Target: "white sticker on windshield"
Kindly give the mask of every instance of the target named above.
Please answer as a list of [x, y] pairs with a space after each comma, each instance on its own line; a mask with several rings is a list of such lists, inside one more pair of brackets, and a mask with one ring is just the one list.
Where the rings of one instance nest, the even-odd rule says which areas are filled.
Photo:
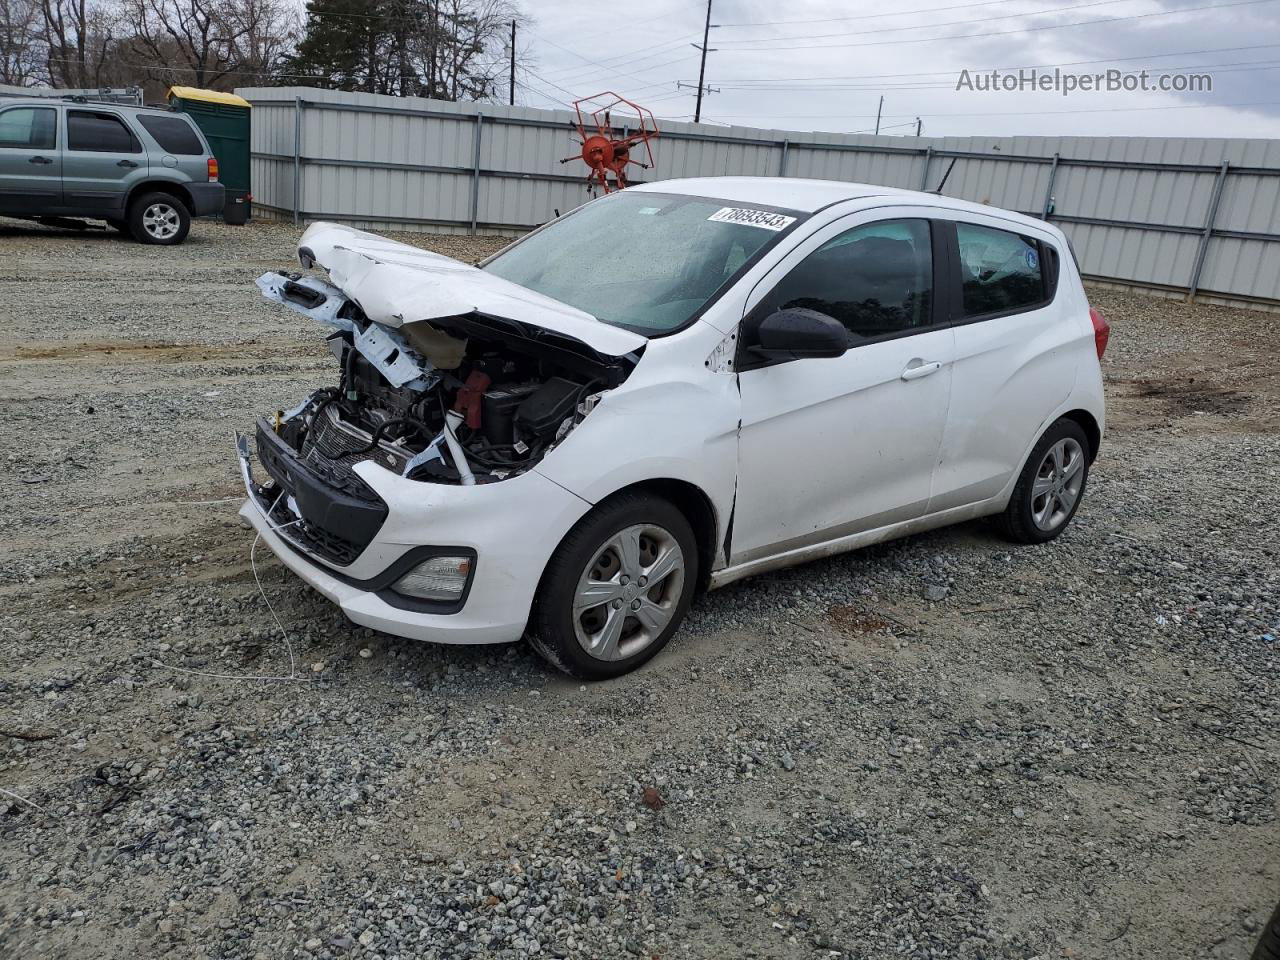
[[708, 217], [708, 221], [738, 224], [756, 227], [772, 231], [781, 231], [795, 222], [796, 218], [764, 210], [745, 208], [726, 207], [720, 209]]

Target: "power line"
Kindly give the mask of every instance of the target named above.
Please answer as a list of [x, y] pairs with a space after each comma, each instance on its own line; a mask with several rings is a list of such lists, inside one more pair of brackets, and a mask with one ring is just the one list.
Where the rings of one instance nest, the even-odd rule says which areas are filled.
[[749, 21], [719, 23], [718, 27], [726, 29], [736, 29], [768, 26], [855, 21], [896, 16], [905, 16], [984, 6], [992, 6], [997, 4], [1015, 2], [1025, 2], [1025, 0], [981, 0], [975, 3], [952, 4], [943, 6], [880, 13], [821, 18], [766, 21], [753, 22]]
[[[996, 70], [1041, 69], [1060, 67], [1151, 60], [1177, 56], [1194, 56], [1202, 54], [1224, 53], [1277, 48], [1280, 44], [1263, 44], [1238, 47], [1210, 48], [1154, 54], [1135, 55], [1126, 57], [1114, 57], [1045, 64], [1027, 64], [991, 68]], [[870, 74], [830, 76], [777, 78], [758, 80], [751, 78], [732, 78], [721, 82], [732, 84], [765, 84], [829, 80], [889, 79], [908, 77], [955, 75], [956, 70], [924, 72], [915, 72], [892, 74]]]
[[[669, 40], [636, 49], [627, 53], [604, 58], [595, 62], [603, 67], [616, 61], [627, 61], [627, 66], [632, 66], [641, 61], [664, 55], [669, 52], [671, 48], [682, 47], [688, 40], [693, 39], [694, 35], [687, 35], [674, 40]], [[577, 66], [562, 66], [549, 69], [547, 73], [553, 75], [558, 75], [579, 70]], [[638, 56], [646, 51], [654, 51], [643, 56]]]
[[[584, 56], [545, 37], [540, 37], [544, 42], [587, 63], [600, 67], [610, 73], [615, 73], [634, 78], [645, 82], [649, 79], [619, 68], [612, 68], [590, 58]], [[656, 65], [647, 69], [658, 69], [661, 65]]]
[[1105, 5], [1133, 2], [1135, 0], [1087, 0], [1087, 2], [1062, 5], [1026, 12], [903, 26], [885, 27], [868, 30], [860, 29], [855, 32], [846, 31], [831, 33], [808, 35], [790, 35], [777, 37], [733, 39], [720, 41], [726, 44], [738, 45], [771, 43], [777, 41], [789, 41], [823, 39], [933, 28], [957, 25], [963, 25], [1046, 15]]
[[[721, 84], [721, 88], [727, 90], [756, 91], [764, 92], [827, 91], [929, 90], [936, 89], [956, 90], [953, 82], [923, 81], [917, 83], [909, 82], [888, 83], [878, 82], [857, 84], [853, 83], [805, 86], [789, 85], [771, 88], [768, 84], [750, 85]], [[1230, 73], [1280, 69], [1280, 59], [1259, 61], [1244, 61], [1233, 63], [1216, 63], [1160, 67], [1161, 71], [1167, 74], [1182, 73], [1186, 71], [1211, 69], [1216, 73]], [[1042, 69], [1026, 67], [1022, 68], [997, 68], [998, 72], [1010, 73], [1015, 69]], [[956, 76], [959, 72], [951, 71], [950, 76]], [[982, 74], [990, 74], [990, 70], [983, 70]]]
[[[895, 117], [944, 118], [992, 117], [1007, 116], [1048, 116], [1078, 114], [1175, 110], [1192, 109], [1219, 109], [1260, 106], [1273, 106], [1280, 105], [1280, 101], [1252, 101], [1250, 102], [1219, 104], [1197, 104], [1139, 107], [1093, 108], [1088, 109], [1048, 111], [1044, 110], [1028, 111], [1013, 111], [974, 113], [957, 113], [913, 114], [894, 115]], [[723, 117], [744, 119], [761, 116], [773, 118], [815, 119], [829, 117], [830, 115], [801, 116], [793, 114], [780, 114], [774, 115], [750, 114], [748, 115], [720, 115]], [[858, 119], [875, 115], [855, 115], [851, 117], [835, 117], [831, 119]]]
[[[1148, 13], [1075, 22], [1064, 24], [1052, 24], [1020, 28], [1012, 30], [918, 38], [873, 41], [868, 43], [849, 43], [818, 45], [745, 47], [737, 47], [724, 51], [728, 53], [742, 53], [762, 51], [804, 50], [810, 52], [824, 50], [887, 45], [894, 45], [977, 39], [988, 37], [1027, 33], [1175, 15], [1203, 10], [1230, 8], [1276, 2], [1276, 0], [1232, 0], [1232, 2], [1185, 7]], [[792, 38], [779, 38], [785, 40]]]

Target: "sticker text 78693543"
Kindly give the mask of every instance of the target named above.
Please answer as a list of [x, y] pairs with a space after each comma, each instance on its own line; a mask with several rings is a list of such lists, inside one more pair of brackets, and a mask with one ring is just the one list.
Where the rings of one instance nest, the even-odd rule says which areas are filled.
[[772, 231], [781, 231], [796, 221], [795, 217], [764, 210], [748, 208], [725, 207], [718, 210], [707, 218], [710, 222], [720, 222], [751, 226]]

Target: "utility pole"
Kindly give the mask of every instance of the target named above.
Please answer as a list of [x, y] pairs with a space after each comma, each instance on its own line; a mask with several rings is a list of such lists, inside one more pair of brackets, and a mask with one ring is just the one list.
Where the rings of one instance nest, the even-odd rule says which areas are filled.
[[707, 0], [707, 4], [703, 42], [701, 46], [701, 59], [694, 119], [695, 123], [700, 122], [700, 117], [705, 77], [706, 58], [708, 51], [709, 34], [712, 4], [712, 0]]
[[915, 135], [917, 138], [921, 136], [922, 125], [921, 118], [917, 117], [916, 122], [916, 130]]
[[516, 50], [516, 34], [517, 24], [514, 18], [511, 22], [510, 39], [510, 68], [509, 91], [509, 104], [514, 107], [515, 99], [515, 72]]
[[881, 117], [884, 100], [884, 96], [880, 95], [875, 130], [875, 135], [879, 135], [881, 122]]

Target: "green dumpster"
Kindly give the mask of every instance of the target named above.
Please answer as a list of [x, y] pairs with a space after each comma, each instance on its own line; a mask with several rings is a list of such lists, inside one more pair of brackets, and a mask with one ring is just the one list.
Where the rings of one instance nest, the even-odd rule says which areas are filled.
[[167, 94], [168, 103], [175, 109], [188, 114], [202, 131], [218, 161], [219, 179], [226, 188], [224, 219], [228, 224], [243, 224], [249, 219], [251, 198], [250, 167], [250, 145], [251, 103], [234, 94], [183, 86], [172, 86]]

